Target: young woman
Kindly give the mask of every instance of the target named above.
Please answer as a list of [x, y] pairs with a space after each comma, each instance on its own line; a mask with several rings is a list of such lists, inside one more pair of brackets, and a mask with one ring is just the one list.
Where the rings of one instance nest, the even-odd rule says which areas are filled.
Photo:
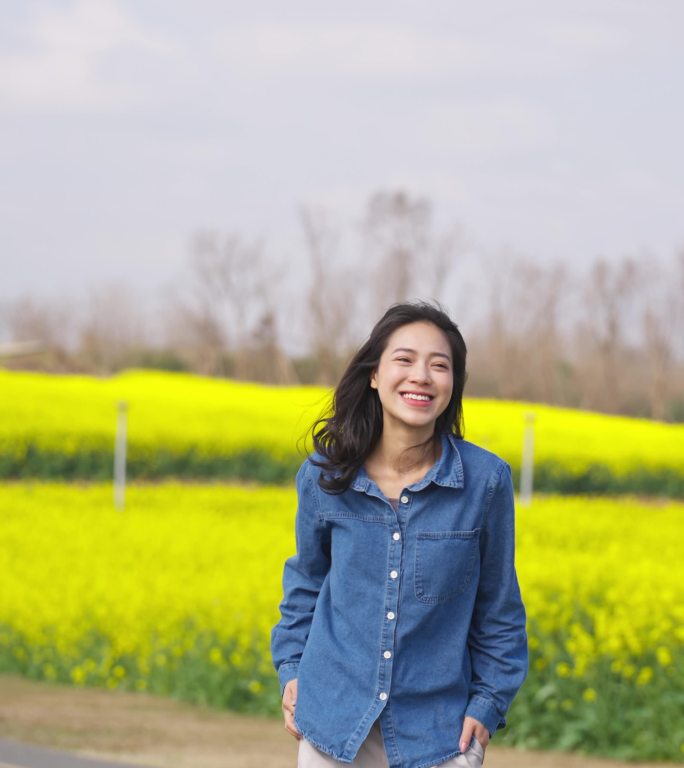
[[391, 306], [351, 361], [335, 392], [330, 415], [313, 425], [315, 453], [304, 462], [297, 475], [296, 554], [285, 562], [280, 620], [272, 631], [272, 655], [280, 680], [286, 729], [299, 740], [299, 768], [350, 764], [363, 768], [425, 768], [481, 765], [490, 736], [505, 723], [505, 713], [528, 671], [525, 615], [514, 567], [514, 506], [510, 468], [500, 458], [462, 439], [462, 409], [466, 348], [458, 328], [442, 310], [424, 302]]

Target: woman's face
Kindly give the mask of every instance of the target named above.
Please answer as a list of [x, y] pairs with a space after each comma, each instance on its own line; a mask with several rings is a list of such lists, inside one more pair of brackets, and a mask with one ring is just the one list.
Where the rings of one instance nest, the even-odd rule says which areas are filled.
[[389, 339], [378, 366], [371, 376], [370, 385], [377, 390], [383, 409], [385, 429], [389, 424], [431, 433], [437, 419], [446, 409], [453, 391], [453, 362], [448, 338], [438, 327], [427, 321], [420, 321], [402, 326], [393, 332]]

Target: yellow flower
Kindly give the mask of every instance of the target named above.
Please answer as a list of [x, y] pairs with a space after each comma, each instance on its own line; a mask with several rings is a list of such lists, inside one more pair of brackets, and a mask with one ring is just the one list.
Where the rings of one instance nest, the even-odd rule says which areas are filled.
[[84, 669], [80, 666], [77, 666], [71, 669], [70, 675], [71, 679], [76, 685], [80, 685], [84, 682], [86, 677]]
[[254, 694], [258, 694], [262, 692], [263, 686], [259, 681], [255, 680], [251, 680], [248, 685], [249, 690]]
[[556, 673], [559, 677], [564, 678], [569, 677], [571, 673], [571, 669], [569, 665], [565, 662], [561, 662], [556, 665]]
[[636, 684], [639, 686], [643, 686], [648, 684], [651, 680], [653, 676], [653, 668], [646, 666], [641, 669], [636, 679]]
[[[293, 487], [245, 487], [164, 482], [153, 485], [130, 484], [125, 515], [113, 509], [110, 485], [97, 484], [75, 487], [60, 483], [0, 484], [0, 575], [0, 657], [21, 670], [29, 666], [45, 679], [61, 677], [63, 669], [73, 684], [94, 684], [147, 690], [159, 676], [173, 690], [175, 672], [187, 663], [205, 666], [221, 685], [224, 676], [255, 696], [262, 696], [275, 679], [269, 652], [270, 629], [277, 620], [283, 562], [294, 550], [293, 524], [297, 498]], [[560, 711], [569, 712], [604, 695], [596, 675], [609, 668], [630, 696], [640, 686], [663, 684], [679, 691], [684, 685], [679, 657], [684, 639], [684, 560], [680, 554], [682, 503], [621, 499], [539, 496], [533, 505], [518, 511], [518, 572], [528, 617], [533, 685], [556, 685]], [[572, 694], [577, 679], [585, 693]], [[14, 560], [26, 565], [21, 574]], [[147, 445], [152, 455], [158, 442]]]

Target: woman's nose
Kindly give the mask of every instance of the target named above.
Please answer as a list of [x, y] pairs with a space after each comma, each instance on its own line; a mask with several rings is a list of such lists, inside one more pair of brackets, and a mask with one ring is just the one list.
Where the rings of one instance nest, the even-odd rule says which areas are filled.
[[431, 378], [430, 375], [430, 370], [429, 365], [417, 364], [413, 366], [411, 374], [411, 379], [417, 382], [429, 382]]

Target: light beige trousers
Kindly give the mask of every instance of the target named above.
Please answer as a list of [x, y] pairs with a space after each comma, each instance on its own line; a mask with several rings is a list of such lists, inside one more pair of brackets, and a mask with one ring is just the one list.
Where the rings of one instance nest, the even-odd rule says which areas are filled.
[[[351, 763], [343, 763], [320, 751], [304, 738], [299, 741], [298, 768], [332, 768], [344, 766], [350, 766], [354, 768], [388, 768], [389, 764], [385, 751], [379, 721], [376, 720], [367, 737], [360, 747], [356, 757]], [[440, 764], [439, 768], [481, 768], [484, 757], [484, 750], [475, 738], [472, 746], [466, 752]]]

